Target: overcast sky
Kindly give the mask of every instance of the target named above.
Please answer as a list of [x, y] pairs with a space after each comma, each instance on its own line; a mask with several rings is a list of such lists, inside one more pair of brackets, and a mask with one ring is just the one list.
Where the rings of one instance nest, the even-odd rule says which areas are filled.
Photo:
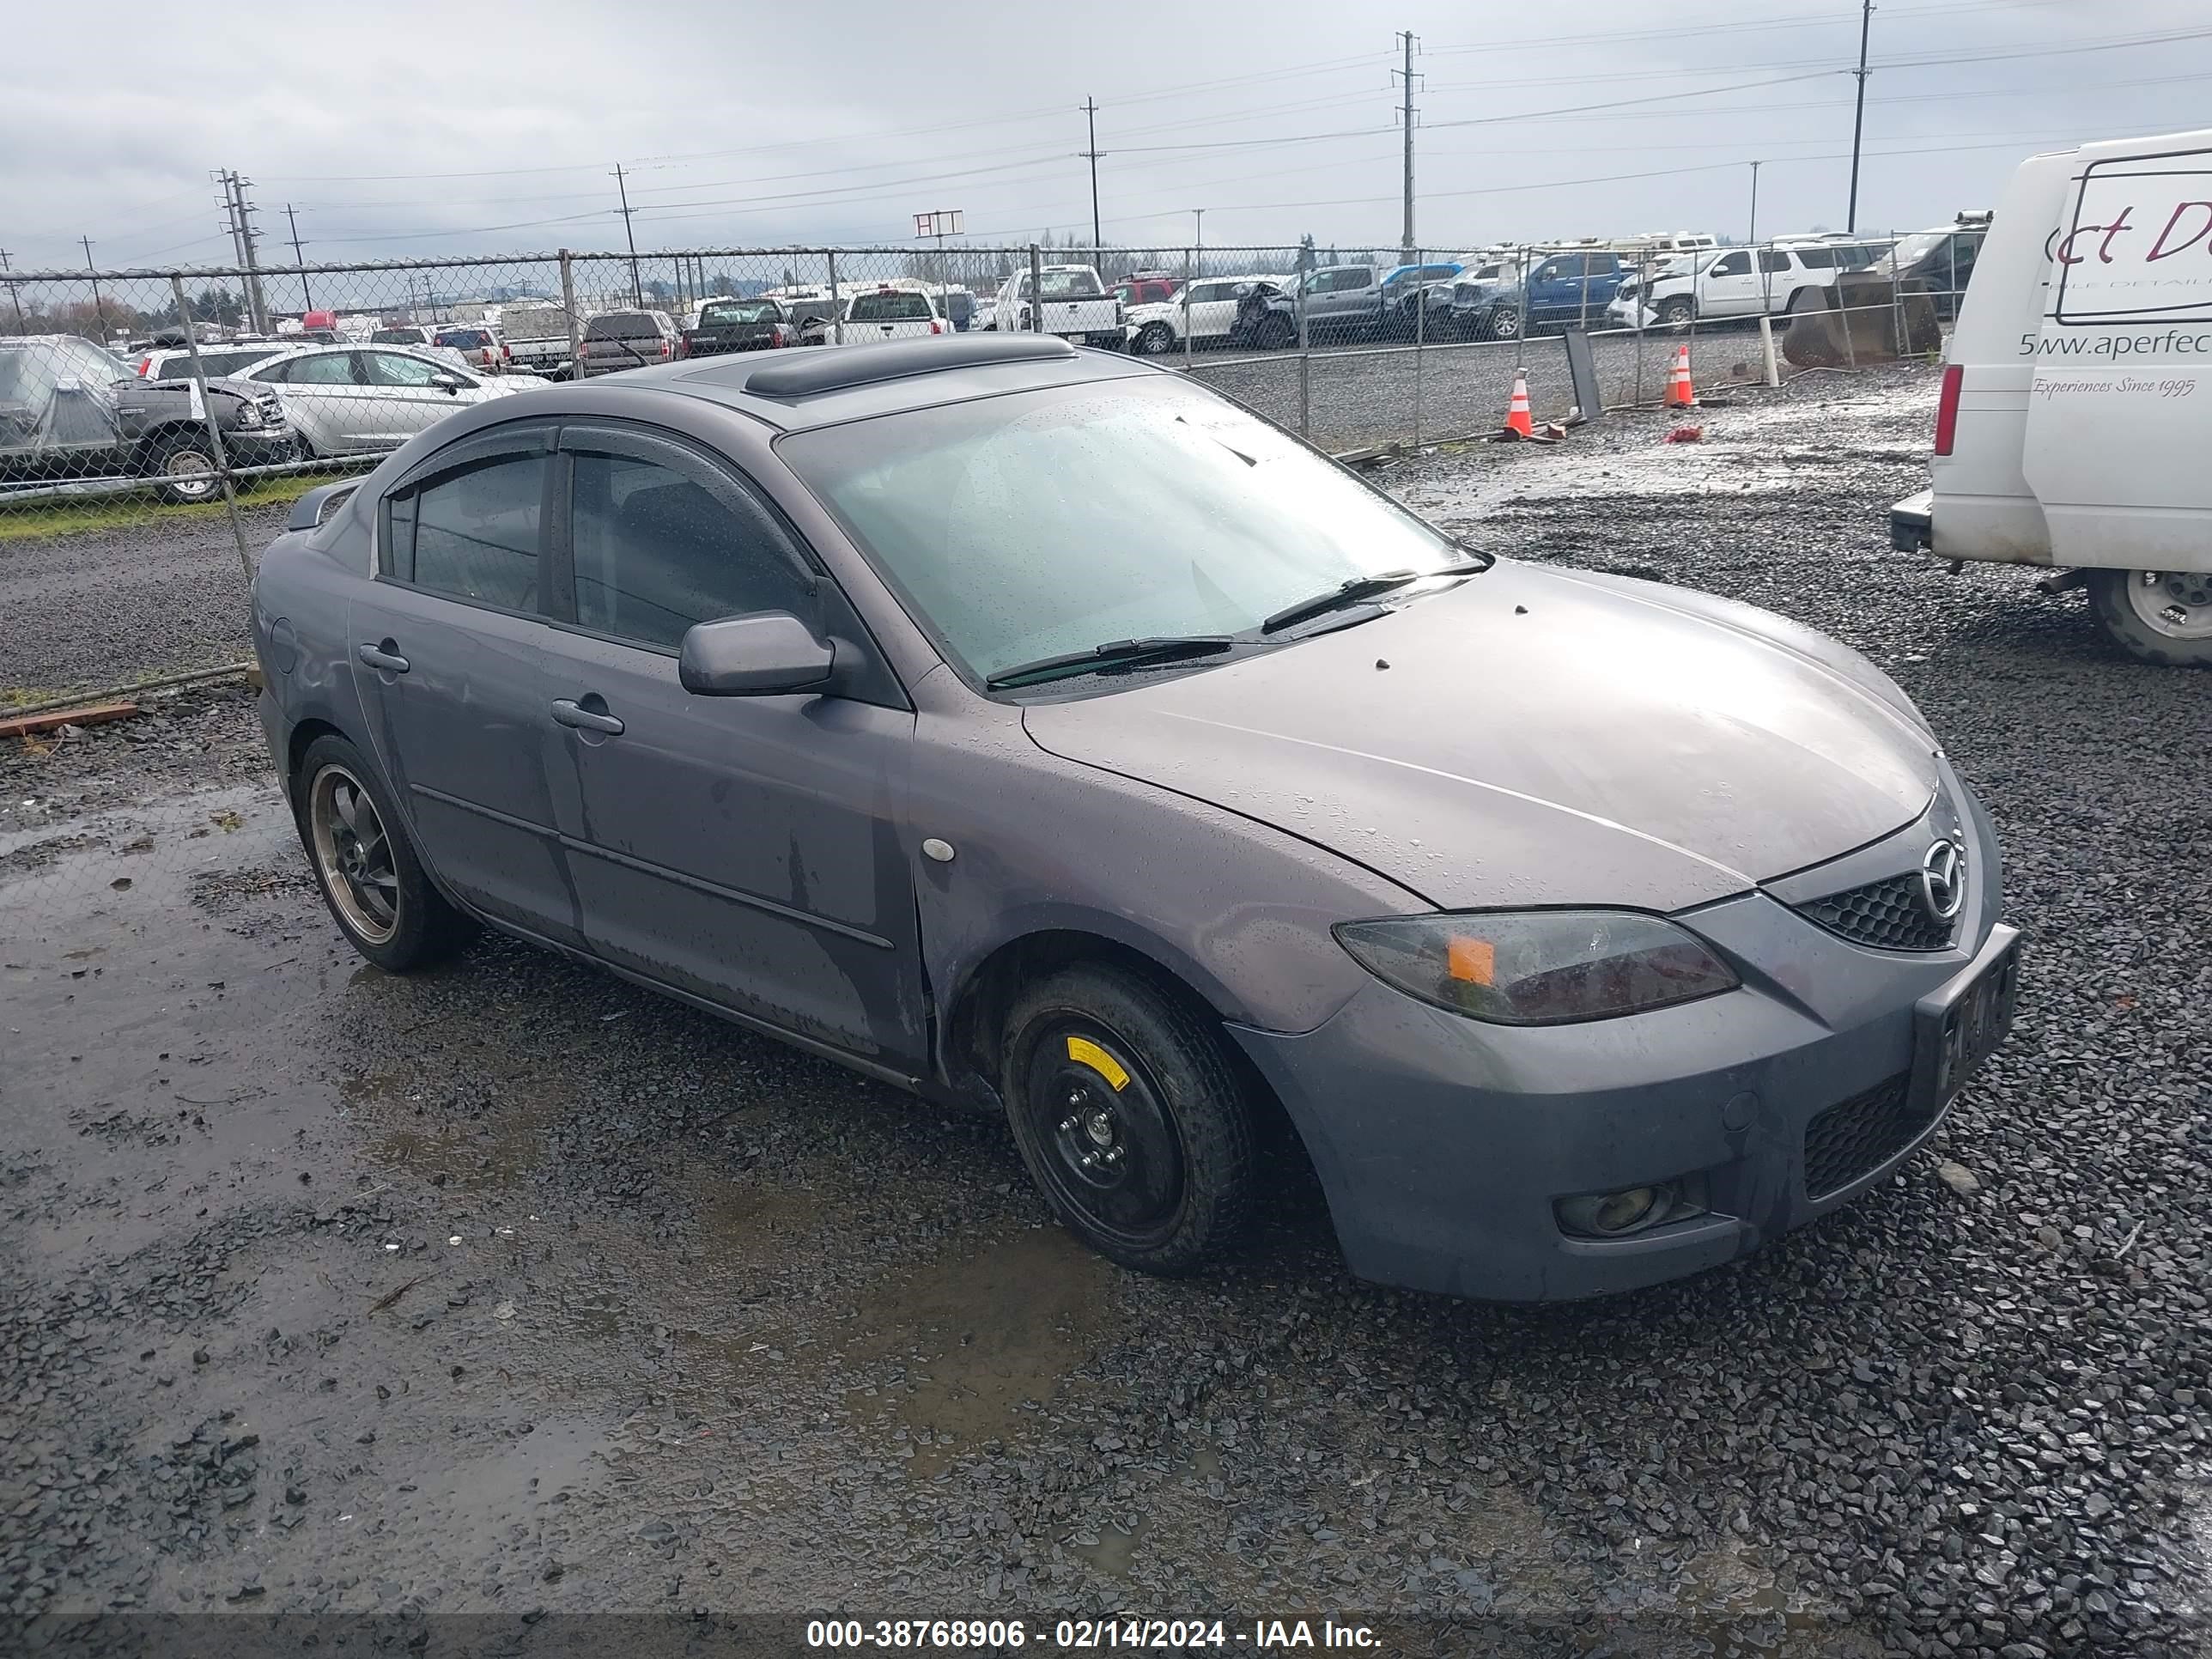
[[[293, 203], [309, 260], [623, 246], [614, 164], [627, 170], [640, 249], [822, 242], [908, 245], [916, 210], [963, 209], [971, 241], [1090, 234], [1083, 100], [1097, 98], [1102, 216], [1109, 244], [1181, 244], [1203, 207], [1206, 243], [1395, 245], [1401, 224], [1394, 27], [1417, 34], [1418, 238], [1431, 247], [1669, 228], [1746, 233], [1751, 160], [1761, 160], [1759, 225], [1766, 233], [1844, 225], [1858, 26], [1856, 0], [1580, 0], [1567, 5], [1296, 0], [1221, 5], [952, 6], [921, 0], [840, 0], [833, 5], [399, 3], [364, 12], [246, 0], [210, 12], [126, 2], [85, 15], [54, 4], [14, 12], [0, 72], [0, 241], [18, 269], [82, 265], [82, 234], [102, 268], [231, 262], [209, 170], [231, 167], [252, 178], [264, 238], [275, 241]], [[2212, 125], [2212, 8], [2197, 0], [1898, 0], [1875, 12], [1860, 227], [1919, 228], [1989, 202], [2021, 155], [2072, 141]]]

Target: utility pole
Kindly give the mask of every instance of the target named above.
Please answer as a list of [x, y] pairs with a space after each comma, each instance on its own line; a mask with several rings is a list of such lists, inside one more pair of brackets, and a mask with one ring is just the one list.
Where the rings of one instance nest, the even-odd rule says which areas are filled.
[[302, 267], [300, 276], [303, 298], [303, 310], [311, 310], [314, 308], [307, 277], [305, 271], [301, 241], [298, 234], [295, 207], [288, 202], [284, 209], [291, 232], [290, 241], [295, 252], [295, 264]]
[[1412, 65], [1417, 42], [1414, 34], [1408, 30], [1398, 35], [1403, 47], [1404, 68], [1392, 74], [1403, 79], [1404, 96], [1400, 112], [1403, 131], [1403, 222], [1401, 247], [1407, 261], [1413, 259], [1415, 243], [1414, 191], [1415, 188], [1414, 150], [1415, 106], [1413, 103], [1414, 74]]
[[252, 209], [245, 191], [250, 182], [234, 171], [219, 170], [210, 175], [222, 186], [224, 206], [240, 267], [244, 275], [246, 307], [250, 325], [256, 333], [268, 332], [267, 313], [258, 276], [256, 235], [252, 224]]
[[[11, 279], [8, 284], [19, 335], [27, 331], [21, 305], [19, 291]], [[0, 248], [0, 274], [11, 271], [9, 252]]]
[[1861, 44], [1857, 67], [1855, 72], [1857, 84], [1856, 100], [1846, 232], [1850, 234], [1856, 233], [1856, 213], [1859, 179], [1866, 84], [1869, 73], [1868, 57], [1873, 0], [1862, 0], [1863, 9]]
[[1753, 160], [1748, 163], [1751, 173], [1749, 223], [1747, 242], [1755, 247], [1757, 242], [1756, 233], [1759, 181], [1759, 171], [1762, 164], [1762, 161]]
[[94, 325], [100, 329], [100, 343], [104, 346], [106, 341], [106, 329], [104, 314], [104, 303], [100, 294], [96, 269], [92, 255], [92, 245], [88, 236], [80, 238], [83, 248], [91, 276], [91, 283], [94, 303]]
[[1094, 233], [1093, 247], [1094, 259], [1097, 257], [1103, 238], [1099, 206], [1097, 161], [1099, 155], [1096, 147], [1095, 116], [1097, 109], [1094, 98], [1087, 96], [1084, 108], [1087, 119], [1089, 146], [1085, 154], [1090, 164], [1090, 179]]
[[631, 219], [631, 210], [627, 201], [626, 183], [623, 167], [618, 163], [613, 170], [613, 176], [617, 177], [622, 204], [621, 210], [625, 223], [625, 231], [629, 253], [629, 259], [633, 279], [633, 304], [642, 310], [641, 286]]

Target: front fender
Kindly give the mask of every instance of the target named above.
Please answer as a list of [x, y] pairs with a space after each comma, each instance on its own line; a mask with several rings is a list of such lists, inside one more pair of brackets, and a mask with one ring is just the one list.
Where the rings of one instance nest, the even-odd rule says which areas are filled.
[[[1311, 1030], [1342, 1006], [1367, 978], [1329, 932], [1336, 921], [1428, 908], [1417, 895], [1315, 844], [1224, 809], [1041, 750], [1009, 708], [1006, 719], [979, 725], [924, 710], [918, 722], [908, 823], [922, 957], [939, 1010], [957, 1008], [983, 964], [1004, 945], [1044, 933], [1087, 933], [1140, 954], [1175, 975], [1224, 1018], [1276, 1032]], [[920, 855], [925, 837], [951, 847], [950, 861]], [[940, 1070], [949, 1082], [957, 1069], [939, 1053]]]

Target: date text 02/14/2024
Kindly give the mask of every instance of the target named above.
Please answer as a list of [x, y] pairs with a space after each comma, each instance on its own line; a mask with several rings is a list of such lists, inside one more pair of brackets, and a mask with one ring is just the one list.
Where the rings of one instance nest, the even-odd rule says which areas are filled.
[[1261, 1619], [1246, 1628], [1232, 1628], [1221, 1620], [1110, 1618], [1059, 1620], [1048, 1636], [1042, 1626], [1033, 1633], [1024, 1620], [968, 1619], [866, 1620], [854, 1619], [809, 1621], [805, 1636], [808, 1647], [832, 1649], [929, 1649], [1007, 1650], [1035, 1644], [1073, 1650], [1117, 1649], [1178, 1650], [1240, 1647], [1253, 1650], [1310, 1649], [1366, 1650], [1377, 1644], [1371, 1627], [1333, 1620]]

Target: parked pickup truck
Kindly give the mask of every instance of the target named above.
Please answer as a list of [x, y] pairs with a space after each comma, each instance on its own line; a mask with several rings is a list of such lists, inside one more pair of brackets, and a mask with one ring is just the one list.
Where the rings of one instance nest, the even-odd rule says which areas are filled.
[[[1121, 304], [1092, 265], [1056, 264], [1042, 267], [1042, 330], [1075, 343], [1113, 349], [1122, 349], [1126, 336]], [[1024, 270], [1009, 277], [996, 295], [992, 324], [998, 331], [1028, 331], [1036, 326], [1030, 294], [1030, 273]]]
[[509, 303], [501, 309], [500, 325], [514, 370], [530, 373], [556, 380], [567, 378], [572, 356], [568, 313], [559, 304], [542, 303]]
[[776, 301], [762, 298], [711, 300], [702, 306], [696, 324], [680, 331], [675, 356], [684, 359], [783, 347], [798, 342], [799, 331]]

